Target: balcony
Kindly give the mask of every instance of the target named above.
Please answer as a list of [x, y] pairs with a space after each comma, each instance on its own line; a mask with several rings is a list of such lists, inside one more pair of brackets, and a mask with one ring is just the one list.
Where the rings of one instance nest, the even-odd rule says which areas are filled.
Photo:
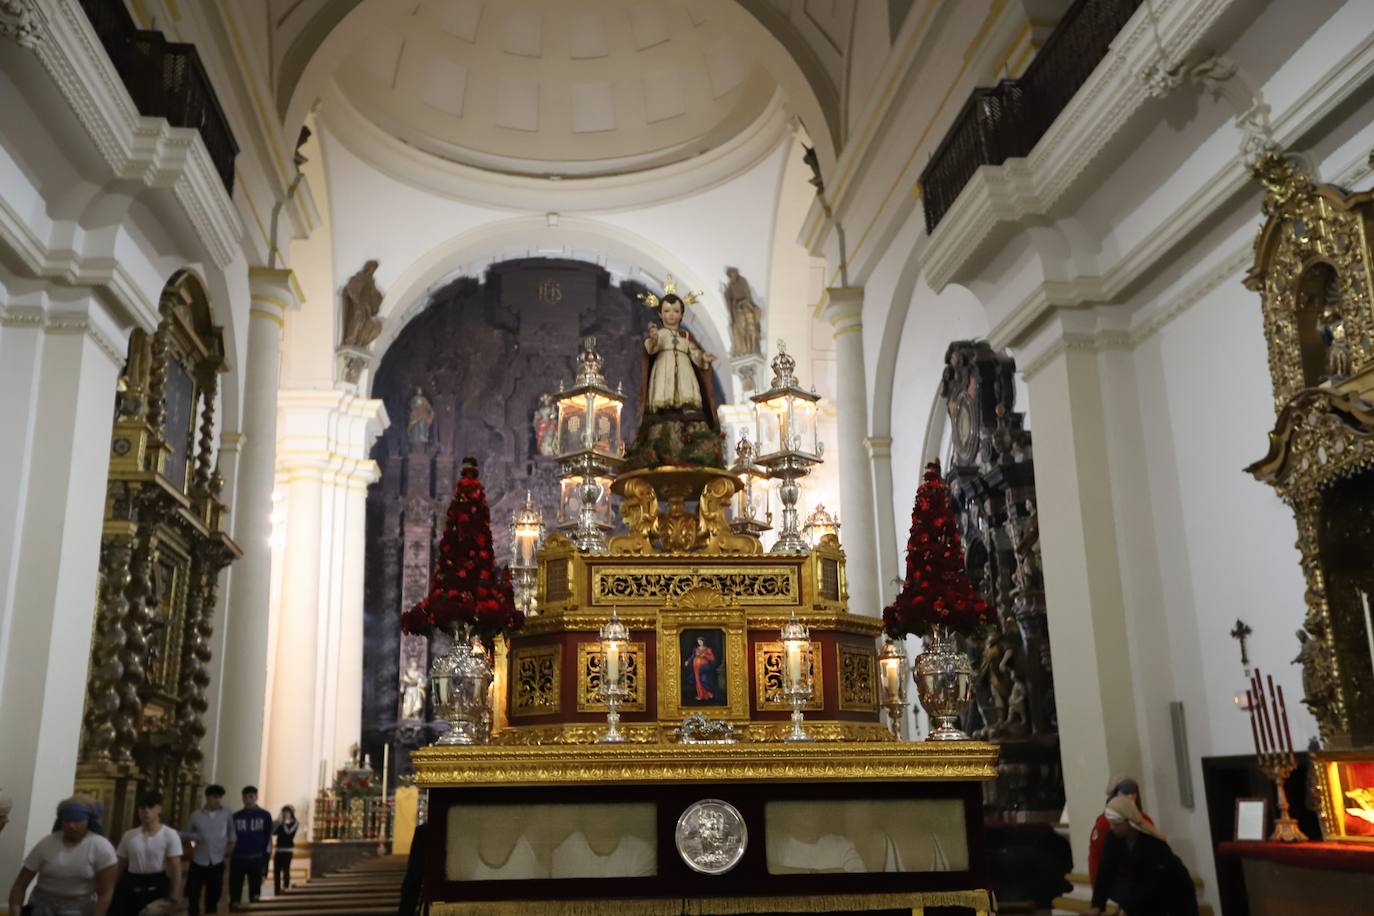
[[1009, 158], [1027, 156], [1107, 54], [1113, 40], [1144, 0], [1075, 0], [1021, 77], [1001, 81], [995, 86], [975, 89], [920, 177], [927, 233], [932, 233], [981, 165], [1001, 165]]
[[174, 127], [192, 128], [198, 131], [227, 193], [233, 196], [234, 162], [239, 149], [197, 52], [193, 44], [168, 42], [160, 32], [138, 29], [122, 0], [79, 0], [80, 4], [141, 115], [166, 119]]

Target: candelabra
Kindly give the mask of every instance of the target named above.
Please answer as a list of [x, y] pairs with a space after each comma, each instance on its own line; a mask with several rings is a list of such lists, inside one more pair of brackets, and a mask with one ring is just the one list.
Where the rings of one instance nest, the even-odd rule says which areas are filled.
[[812, 644], [807, 627], [798, 620], [794, 611], [789, 620], [781, 629], [780, 636], [783, 649], [784, 665], [783, 692], [791, 707], [791, 729], [784, 740], [791, 742], [811, 741], [811, 737], [803, 727], [803, 706], [812, 698], [814, 691], [811, 663]]
[[1276, 691], [1271, 675], [1267, 677], [1268, 697], [1264, 690], [1265, 684], [1256, 668], [1247, 695], [1253, 739], [1260, 768], [1275, 785], [1279, 811], [1270, 842], [1302, 842], [1308, 839], [1291, 815], [1284, 781], [1297, 769], [1287, 712], [1281, 684]]
[[624, 400], [623, 392], [609, 388], [602, 373], [603, 360], [595, 349], [595, 337], [586, 337], [578, 357], [578, 372], [571, 387], [560, 386], [558, 397], [558, 454], [565, 490], [571, 485], [576, 506], [576, 523], [570, 535], [578, 550], [587, 553], [606, 553], [607, 547], [600, 509], [608, 504], [607, 480], [623, 462], [624, 448], [620, 430], [620, 416]]
[[894, 739], [900, 739], [900, 725], [905, 716], [905, 709], [908, 705], [907, 685], [908, 660], [905, 648], [904, 640], [890, 638], [885, 640], [878, 658], [882, 704], [889, 714], [889, 728]]
[[627, 737], [619, 730], [619, 708], [627, 693], [625, 680], [629, 632], [627, 627], [619, 620], [617, 610], [613, 607], [611, 618], [600, 631], [600, 682], [598, 694], [607, 709], [607, 731], [597, 739], [599, 743], [624, 743]]
[[527, 491], [525, 503], [512, 514], [510, 529], [512, 541], [512, 581], [516, 607], [528, 617], [537, 613], [536, 589], [537, 585], [537, 555], [545, 533], [545, 527], [541, 513], [533, 503], [531, 493]]
[[818, 440], [817, 419], [818, 394], [801, 389], [794, 373], [795, 360], [786, 353], [784, 341], [778, 341], [778, 354], [770, 361], [774, 373], [769, 389], [750, 398], [756, 405], [756, 462], [769, 471], [770, 476], [780, 481], [779, 494], [783, 509], [782, 529], [771, 553], [807, 554], [811, 548], [799, 529], [796, 504], [800, 494], [799, 480], [810, 473], [811, 468], [822, 462], [823, 446]]
[[735, 461], [729, 470], [740, 480], [741, 486], [734, 496], [730, 526], [733, 533], [756, 535], [771, 529], [772, 513], [767, 507], [768, 495], [766, 485], [769, 475], [766, 469], [755, 462], [755, 450], [746, 433], [742, 432], [735, 451]]

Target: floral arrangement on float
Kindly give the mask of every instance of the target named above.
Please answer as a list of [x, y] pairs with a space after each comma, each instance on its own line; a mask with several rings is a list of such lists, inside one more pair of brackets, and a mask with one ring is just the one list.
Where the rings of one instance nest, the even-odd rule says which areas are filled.
[[439, 630], [454, 636], [450, 652], [436, 655], [430, 670], [435, 712], [449, 723], [450, 729], [438, 739], [438, 744], [481, 744], [489, 738], [491, 723], [489, 688], [493, 678], [490, 651], [497, 637], [518, 631], [524, 624], [524, 614], [516, 607], [509, 569], [496, 566], [492, 540], [489, 509], [475, 458], [465, 456], [448, 511], [428, 595], [402, 615], [402, 628], [405, 633], [428, 636]]
[[913, 509], [906, 558], [906, 572], [901, 592], [883, 612], [884, 627], [889, 637], [897, 641], [911, 634], [923, 639], [923, 652], [917, 657], [914, 675], [919, 697], [933, 724], [928, 740], [968, 740], [968, 736], [957, 727], [957, 717], [971, 697], [973, 674], [971, 660], [956, 646], [956, 635], [971, 635], [993, 622], [993, 612], [966, 576], [964, 551], [947, 485], [943, 479], [938, 460], [927, 463]]

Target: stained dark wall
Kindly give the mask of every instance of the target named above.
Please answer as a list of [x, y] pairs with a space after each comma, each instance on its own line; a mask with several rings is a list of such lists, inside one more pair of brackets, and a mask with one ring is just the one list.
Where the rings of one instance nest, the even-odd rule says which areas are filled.
[[[397, 726], [401, 643], [398, 619], [403, 608], [422, 594], [430, 567], [428, 559], [439, 534], [457, 468], [466, 454], [476, 456], [490, 504], [498, 562], [509, 558], [509, 517], [530, 489], [550, 524], [558, 490], [556, 461], [536, 454], [532, 418], [542, 393], [556, 393], [560, 380], [571, 381], [581, 338], [595, 335], [609, 384], [623, 383], [626, 400], [622, 431], [627, 440], [634, 433], [639, 410], [644, 336], [654, 313], [635, 299], [644, 288], [635, 283], [612, 284], [607, 271], [586, 262], [528, 258], [494, 265], [480, 281], [465, 277], [441, 288], [386, 352], [377, 371], [372, 396], [383, 399], [392, 423], [371, 452], [382, 473], [369, 492], [365, 592], [363, 744], [375, 760]], [[418, 386], [430, 400], [436, 416], [429, 445], [410, 444], [406, 432], [410, 400]], [[410, 728], [402, 744], [414, 746], [431, 737]], [[717, 398], [724, 393], [716, 379]]]

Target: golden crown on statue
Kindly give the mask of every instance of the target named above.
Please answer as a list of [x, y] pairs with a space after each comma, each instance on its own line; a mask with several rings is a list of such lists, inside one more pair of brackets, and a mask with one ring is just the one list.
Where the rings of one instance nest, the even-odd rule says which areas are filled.
[[[664, 292], [663, 297], [675, 296], [683, 302], [684, 306], [693, 304], [701, 298], [701, 292], [687, 291], [679, 294], [676, 282], [670, 273], [664, 279], [663, 288]], [[658, 308], [663, 300], [652, 292], [638, 294], [638, 299], [650, 308]]]

